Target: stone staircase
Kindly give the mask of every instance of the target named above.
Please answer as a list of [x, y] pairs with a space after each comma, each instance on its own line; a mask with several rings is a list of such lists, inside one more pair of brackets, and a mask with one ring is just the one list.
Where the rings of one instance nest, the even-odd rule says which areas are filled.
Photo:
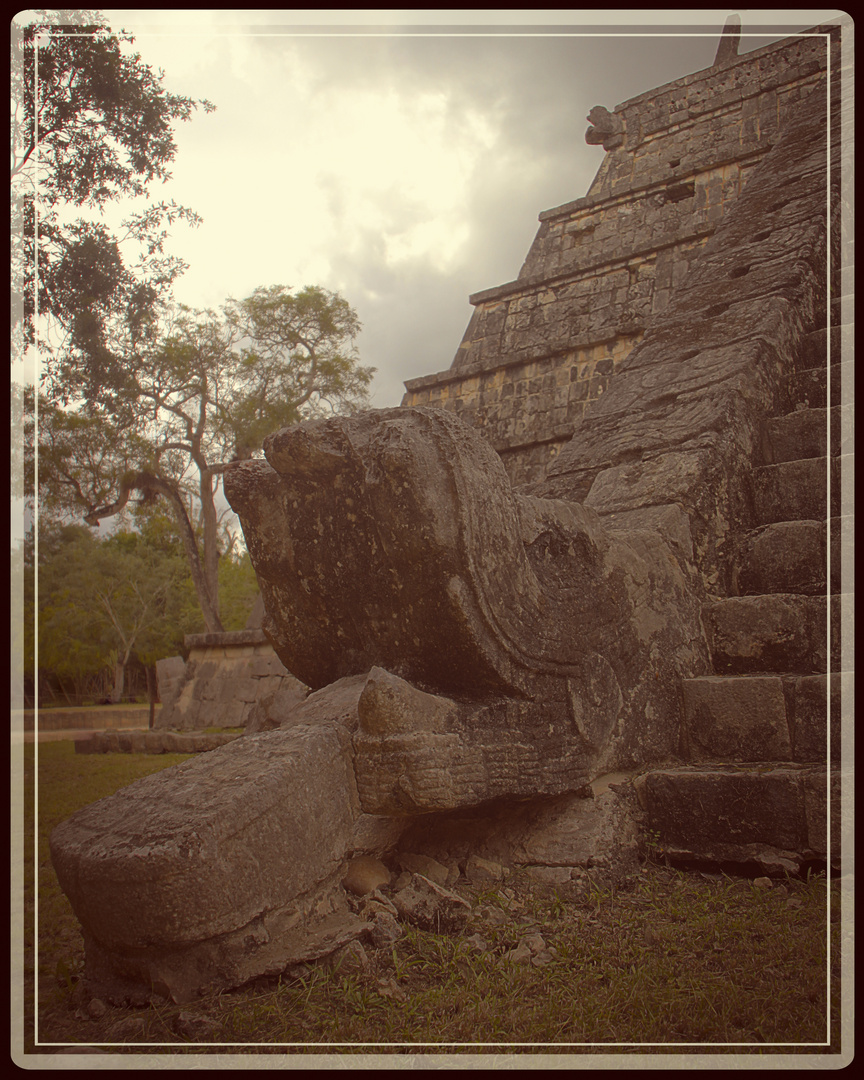
[[[844, 455], [851, 454], [851, 404], [841, 404], [841, 379], [850, 373], [826, 358], [839, 359], [844, 337], [851, 338], [852, 325], [811, 332], [800, 353], [797, 370], [788, 376], [789, 412], [765, 423], [761, 462], [749, 475], [752, 511], [749, 531], [740, 537], [730, 596], [704, 606], [703, 620], [711, 651], [713, 674], [682, 681], [684, 727], [681, 750], [687, 765], [649, 771], [634, 782], [652, 834], [668, 858], [681, 861], [752, 865], [766, 872], [799, 871], [803, 865], [836, 862], [839, 855], [838, 832], [841, 690], [852, 674], [841, 671], [840, 637], [841, 555], [843, 535], [851, 536], [851, 519], [841, 517], [840, 476]], [[831, 841], [825, 824], [829, 780], [831, 793]]]

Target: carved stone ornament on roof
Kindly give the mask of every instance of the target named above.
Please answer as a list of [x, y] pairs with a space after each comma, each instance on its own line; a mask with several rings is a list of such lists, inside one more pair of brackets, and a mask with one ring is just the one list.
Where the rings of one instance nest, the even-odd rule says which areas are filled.
[[621, 118], [602, 106], [594, 106], [590, 111], [587, 118], [591, 125], [585, 134], [586, 142], [590, 145], [602, 145], [605, 150], [611, 150], [623, 145], [624, 137], [624, 130]]

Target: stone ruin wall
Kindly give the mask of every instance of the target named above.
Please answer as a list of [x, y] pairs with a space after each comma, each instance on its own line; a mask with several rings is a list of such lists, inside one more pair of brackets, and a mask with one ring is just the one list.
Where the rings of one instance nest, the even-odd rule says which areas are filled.
[[587, 196], [540, 214], [540, 228], [517, 280], [470, 296], [475, 310], [450, 370], [407, 381], [403, 404], [445, 407], [485, 433], [501, 457], [514, 485], [539, 481], [580, 422], [587, 405], [605, 393], [621, 363], [639, 341], [650, 318], [665, 309], [673, 290], [685, 279], [692, 259], [702, 248], [775, 141], [787, 109], [810, 91], [826, 67], [824, 37], [787, 39], [669, 83], [625, 102], [604, 118], [586, 137], [608, 150]]
[[261, 628], [264, 609], [260, 595], [244, 630], [225, 633], [186, 635], [184, 643], [189, 655], [186, 662], [180, 655], [157, 661], [157, 677], [162, 707], [153, 726], [161, 730], [192, 731], [208, 728], [245, 728], [248, 733], [268, 726], [267, 716], [275, 709], [285, 708], [304, 697], [308, 690], [285, 669]]

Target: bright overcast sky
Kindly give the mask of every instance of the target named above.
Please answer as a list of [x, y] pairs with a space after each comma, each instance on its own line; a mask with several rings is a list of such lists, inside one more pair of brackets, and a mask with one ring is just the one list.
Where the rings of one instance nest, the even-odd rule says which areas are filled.
[[[364, 327], [359, 343], [362, 361], [379, 369], [373, 387], [376, 408], [400, 404], [405, 379], [449, 368], [471, 314], [468, 295], [516, 278], [537, 228], [539, 212], [584, 195], [603, 157], [603, 148], [585, 145], [586, 115], [595, 103], [611, 108], [630, 97], [712, 64], [727, 11], [698, 13], [702, 26], [680, 27], [682, 12], [460, 11], [369, 12], [106, 10], [111, 27], [129, 29], [145, 62], [164, 71], [168, 90], [213, 101], [218, 110], [179, 125], [172, 181], [150, 198], [173, 198], [203, 215], [198, 230], [176, 227], [169, 249], [190, 264], [175, 290], [180, 302], [216, 308], [228, 297], [243, 297], [260, 285], [318, 285], [341, 293], [357, 310]], [[773, 34], [742, 39], [741, 52], [825, 20], [833, 11], [741, 11], [743, 31], [773, 25]], [[649, 18], [669, 32], [660, 37], [637, 33]], [[618, 33], [595, 36], [611, 22]]]

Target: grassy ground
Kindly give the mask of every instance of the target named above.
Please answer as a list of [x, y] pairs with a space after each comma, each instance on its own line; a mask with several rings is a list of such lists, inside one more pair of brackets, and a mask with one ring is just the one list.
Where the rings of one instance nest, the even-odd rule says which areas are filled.
[[[446, 936], [410, 930], [391, 948], [292, 970], [292, 974], [179, 1007], [168, 1003], [146, 1009], [122, 1010], [91, 1002], [82, 988], [83, 946], [78, 925], [50, 867], [47, 836], [55, 824], [77, 809], [140, 777], [183, 759], [184, 755], [74, 755], [71, 742], [40, 745], [38, 849], [39, 945], [38, 972], [33, 975], [33, 868], [31, 843], [25, 938], [30, 980], [25, 1048], [34, 1051], [32, 993], [38, 985], [39, 1041], [106, 1047], [132, 1054], [162, 1049], [175, 1053], [213, 1052], [215, 1044], [233, 1044], [238, 1052], [284, 1052], [285, 1044], [307, 1044], [306, 1051], [334, 1052], [406, 1051], [406, 1044], [431, 1044], [443, 1052], [457, 1046], [464, 1052], [573, 1052], [573, 1044], [593, 1043], [608, 1051], [643, 1052], [646, 1043], [668, 1052], [809, 1053], [837, 1052], [825, 1046], [830, 1010], [832, 1035], [836, 1030], [839, 1005], [839, 897], [823, 876], [769, 883], [648, 865], [628, 885], [562, 896], [514, 875], [505, 886], [480, 890], [462, 884], [456, 887], [472, 904], [474, 914], [462, 933]], [[518, 964], [509, 955], [524, 940], [533, 946], [535, 960]], [[26, 749], [28, 788], [33, 783], [32, 746]], [[832, 890], [831, 921], [827, 918], [828, 888]]]

